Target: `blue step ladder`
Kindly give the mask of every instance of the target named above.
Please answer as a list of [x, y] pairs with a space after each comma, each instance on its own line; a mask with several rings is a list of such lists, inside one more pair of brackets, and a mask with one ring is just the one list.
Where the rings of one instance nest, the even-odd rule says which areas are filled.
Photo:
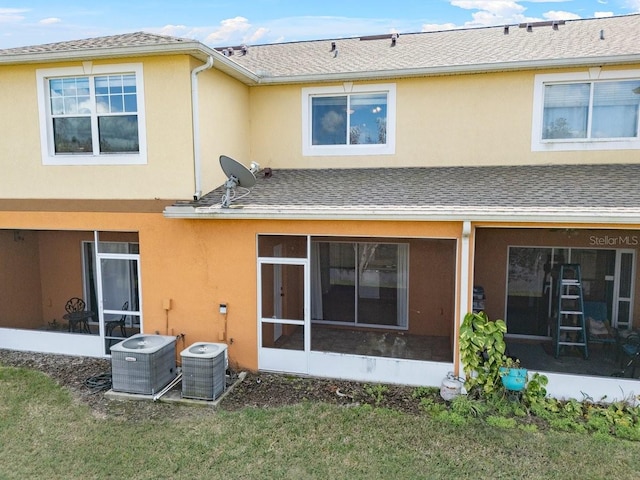
[[555, 339], [555, 357], [558, 358], [563, 347], [573, 347], [583, 349], [584, 358], [588, 359], [588, 349], [584, 307], [583, 291], [580, 264], [561, 264], [557, 284], [558, 289], [557, 316]]

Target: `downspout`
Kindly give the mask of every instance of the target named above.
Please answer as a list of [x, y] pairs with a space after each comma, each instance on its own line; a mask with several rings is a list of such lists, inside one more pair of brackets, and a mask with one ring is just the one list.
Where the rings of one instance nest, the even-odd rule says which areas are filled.
[[460, 361], [459, 350], [459, 338], [458, 340], [459, 330], [465, 316], [469, 311], [469, 301], [471, 294], [469, 287], [470, 279], [470, 245], [471, 225], [471, 221], [464, 221], [462, 226], [460, 252], [460, 279], [459, 283], [460, 288], [459, 303], [459, 321], [455, 328], [454, 343], [454, 355], [456, 359], [455, 365], [456, 375], [461, 375], [463, 367]]
[[192, 70], [191, 75], [192, 116], [193, 134], [194, 166], [194, 175], [195, 191], [193, 196], [194, 200], [198, 200], [202, 196], [201, 177], [201, 165], [200, 142], [199, 106], [198, 93], [198, 88], [197, 75], [203, 71], [212, 67], [214, 60], [212, 56], [209, 56], [206, 63]]

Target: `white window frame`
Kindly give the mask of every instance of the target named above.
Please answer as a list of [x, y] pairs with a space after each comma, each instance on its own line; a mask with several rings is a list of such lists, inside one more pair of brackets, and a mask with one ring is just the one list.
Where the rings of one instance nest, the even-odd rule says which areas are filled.
[[[37, 69], [36, 72], [42, 164], [47, 165], [124, 165], [147, 164], [147, 155], [145, 119], [143, 68], [142, 63], [131, 63], [107, 65], [95, 65], [91, 62], [83, 62], [80, 66], [55, 68]], [[133, 153], [104, 153], [96, 152], [85, 154], [56, 154], [54, 147], [52, 118], [49, 94], [49, 79], [64, 77], [94, 76], [135, 73], [136, 81], [137, 111], [138, 120], [139, 152]]]
[[[346, 82], [340, 86], [308, 87], [302, 89], [302, 156], [347, 156], [370, 155], [384, 155], [395, 154], [396, 110], [396, 84], [377, 84], [355, 85], [350, 82]], [[387, 93], [387, 119], [386, 144], [331, 145], [312, 145], [312, 117], [311, 101], [314, 96], [335, 94], [344, 95], [357, 94], [360, 93]]]
[[640, 79], [640, 70], [628, 70], [602, 71], [598, 66], [581, 72], [545, 74], [535, 75], [534, 84], [532, 130], [531, 151], [588, 151], [611, 150], [629, 150], [640, 149], [640, 136], [633, 139], [542, 139], [544, 104], [544, 88], [546, 84], [555, 83], [569, 83], [591, 82], [613, 80], [635, 80]]

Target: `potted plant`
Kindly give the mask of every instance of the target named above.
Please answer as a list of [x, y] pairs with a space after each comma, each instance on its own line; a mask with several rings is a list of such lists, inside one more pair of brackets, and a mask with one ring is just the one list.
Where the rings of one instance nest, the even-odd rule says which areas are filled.
[[510, 357], [506, 357], [504, 364], [499, 368], [499, 372], [503, 386], [508, 390], [516, 392], [522, 391], [526, 385], [528, 377], [527, 369], [521, 367], [519, 359], [515, 359]]

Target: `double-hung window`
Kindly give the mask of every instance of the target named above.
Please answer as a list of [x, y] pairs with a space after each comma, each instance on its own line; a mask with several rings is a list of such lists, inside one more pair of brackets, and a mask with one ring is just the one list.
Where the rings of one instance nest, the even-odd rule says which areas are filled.
[[105, 165], [146, 163], [142, 64], [124, 64], [108, 66], [94, 66], [88, 61], [81, 67], [42, 69], [37, 71], [41, 137], [43, 163], [55, 165], [97, 164]]
[[327, 155], [370, 155], [395, 153], [395, 84], [359, 85], [346, 83], [340, 86], [308, 88], [302, 88], [303, 136], [302, 143], [304, 156]]
[[535, 80], [533, 132], [532, 147], [533, 151], [558, 150], [594, 150], [617, 149], [640, 149], [640, 70], [603, 72], [598, 69], [592, 69], [587, 73], [537, 75]]

